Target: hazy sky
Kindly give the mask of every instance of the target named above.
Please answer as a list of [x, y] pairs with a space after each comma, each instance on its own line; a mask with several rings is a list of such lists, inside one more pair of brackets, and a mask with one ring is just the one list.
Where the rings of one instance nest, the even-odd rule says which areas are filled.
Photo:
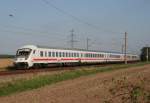
[[147, 44], [150, 44], [150, 0], [0, 0], [0, 54], [14, 54], [17, 48], [24, 45], [29, 44], [41, 45], [53, 47], [71, 47], [69, 42], [70, 38], [70, 30], [74, 29], [75, 38], [78, 42], [74, 43], [76, 48], [86, 48], [86, 40], [87, 36], [90, 39], [89, 44], [92, 46], [88, 47], [93, 50], [110, 51], [114, 51], [121, 52], [121, 46], [123, 43], [124, 34], [125, 30], [128, 34], [128, 52], [133, 53], [139, 53], [140, 49]]

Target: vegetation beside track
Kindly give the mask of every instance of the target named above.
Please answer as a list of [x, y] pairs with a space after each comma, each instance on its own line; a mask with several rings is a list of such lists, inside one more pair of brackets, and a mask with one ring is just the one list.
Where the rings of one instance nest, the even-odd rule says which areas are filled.
[[84, 69], [80, 69], [72, 71], [68, 71], [60, 74], [51, 75], [47, 75], [43, 76], [35, 77], [29, 80], [26, 80], [22, 79], [24, 80], [13, 81], [8, 83], [2, 84], [0, 84], [0, 96], [4, 96], [24, 91], [35, 89], [48, 85], [54, 84], [61, 81], [72, 79], [78, 78], [78, 77], [90, 75], [102, 72], [106, 72], [116, 70], [123, 69], [131, 67], [142, 66], [149, 63], [150, 62], [145, 63], [147, 62], [142, 62], [138, 63], [125, 65], [123, 64], [115, 64], [110, 66], [102, 67], [96, 67], [92, 69], [86, 69], [87, 67]]
[[5, 59], [10, 58], [14, 58], [16, 56], [14, 55], [2, 54], [0, 54], [0, 59], [4, 59], [5, 57]]
[[13, 59], [9, 58], [0, 58], [0, 69], [7, 70], [7, 68], [13, 65]]

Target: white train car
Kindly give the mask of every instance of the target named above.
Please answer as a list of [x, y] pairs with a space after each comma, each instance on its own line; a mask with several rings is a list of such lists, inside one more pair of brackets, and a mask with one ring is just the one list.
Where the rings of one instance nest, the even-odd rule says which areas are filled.
[[[124, 60], [124, 54], [118, 53], [104, 52], [85, 50], [77, 49], [73, 49], [55, 48], [51, 48], [39, 46], [31, 45], [27, 45], [22, 47], [17, 50], [16, 57], [14, 63], [16, 66], [20, 67], [31, 68], [29, 67], [45, 66], [49, 64], [59, 64], [76, 63], [80, 63], [78, 64], [85, 63], [95, 63], [112, 62], [123, 62]], [[130, 61], [135, 61], [139, 60], [139, 57], [136, 55], [127, 54], [127, 60]]]

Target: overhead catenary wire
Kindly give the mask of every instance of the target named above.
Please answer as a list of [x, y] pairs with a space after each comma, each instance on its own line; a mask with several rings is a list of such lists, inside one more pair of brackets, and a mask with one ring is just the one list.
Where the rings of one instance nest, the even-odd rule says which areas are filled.
[[[52, 3], [48, 0], [40, 0], [42, 1], [49, 6], [53, 8], [59, 12], [71, 18], [76, 21], [89, 26], [90, 27], [95, 29], [99, 31], [100, 32], [105, 32], [115, 34], [125, 34], [122, 32], [116, 32], [109, 30], [103, 30], [99, 27], [91, 23], [85, 21], [76, 16], [75, 16], [68, 12], [58, 7]], [[101, 30], [100, 31], [100, 29], [101, 29]]]

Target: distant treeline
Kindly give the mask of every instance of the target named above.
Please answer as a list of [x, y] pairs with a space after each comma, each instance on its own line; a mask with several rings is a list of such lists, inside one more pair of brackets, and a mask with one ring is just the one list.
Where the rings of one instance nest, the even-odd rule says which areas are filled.
[[1, 54], [0, 53], [0, 58], [14, 58], [16, 56], [13, 55]]
[[143, 47], [141, 50], [141, 60], [144, 61], [148, 61], [146, 60], [150, 61], [150, 47]]

